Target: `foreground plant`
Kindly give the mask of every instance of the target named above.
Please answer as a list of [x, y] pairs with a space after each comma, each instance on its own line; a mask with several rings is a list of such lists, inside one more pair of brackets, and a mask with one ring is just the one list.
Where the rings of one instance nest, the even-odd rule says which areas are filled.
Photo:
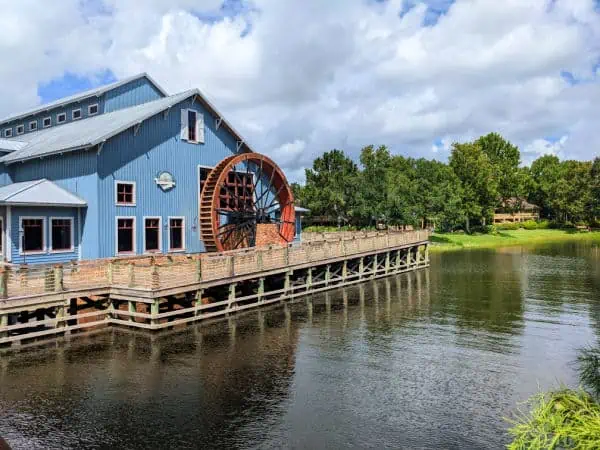
[[591, 347], [582, 349], [578, 352], [577, 361], [580, 380], [585, 389], [593, 395], [596, 399], [600, 400], [600, 348]]
[[509, 420], [513, 425], [509, 432], [515, 439], [507, 446], [510, 450], [575, 449], [587, 450], [600, 449], [600, 405], [587, 392], [563, 389], [558, 391], [539, 394], [533, 397], [527, 402], [531, 412], [526, 413], [520, 412], [515, 420]]

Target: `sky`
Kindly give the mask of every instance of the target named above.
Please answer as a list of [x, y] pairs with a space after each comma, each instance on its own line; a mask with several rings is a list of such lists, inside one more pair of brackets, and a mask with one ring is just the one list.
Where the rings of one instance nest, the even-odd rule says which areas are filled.
[[595, 0], [147, 0], [2, 0], [0, 47], [5, 61], [0, 67], [0, 117], [130, 75], [146, 71], [171, 94], [197, 86], [244, 136], [254, 150], [274, 157], [292, 181], [303, 181], [305, 168], [322, 152], [338, 147], [356, 159], [364, 145], [386, 145], [394, 154], [447, 160], [452, 142], [469, 140], [495, 130], [520, 147], [525, 165], [542, 154], [554, 154], [563, 159], [590, 159], [599, 155], [600, 89], [600, 4]]

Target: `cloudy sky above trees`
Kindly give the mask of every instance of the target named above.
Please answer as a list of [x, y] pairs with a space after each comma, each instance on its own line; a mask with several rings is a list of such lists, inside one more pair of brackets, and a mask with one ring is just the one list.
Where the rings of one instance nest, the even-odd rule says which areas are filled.
[[18, 0], [2, 0], [0, 46], [5, 61], [0, 67], [0, 116], [128, 75], [147, 71], [171, 93], [198, 86], [242, 133], [256, 150], [274, 156], [292, 180], [303, 180], [303, 168], [326, 149], [341, 148], [356, 158], [362, 145], [386, 144], [393, 153], [446, 160], [451, 142], [473, 138], [497, 130], [520, 147], [524, 163], [549, 152], [563, 158], [590, 159], [600, 153], [598, 126], [600, 119], [600, 6], [596, 0], [225, 0]]

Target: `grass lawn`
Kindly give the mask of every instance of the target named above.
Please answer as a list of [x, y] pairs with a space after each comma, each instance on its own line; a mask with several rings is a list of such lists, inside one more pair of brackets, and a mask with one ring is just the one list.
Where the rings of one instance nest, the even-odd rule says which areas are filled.
[[471, 235], [456, 233], [436, 233], [432, 235], [431, 240], [433, 244], [430, 251], [439, 251], [463, 249], [478, 248], [491, 248], [534, 243], [546, 243], [566, 241], [593, 241], [600, 242], [600, 232], [590, 232], [570, 230], [542, 229], [540, 230], [522, 230], [500, 231], [496, 234], [475, 234]]

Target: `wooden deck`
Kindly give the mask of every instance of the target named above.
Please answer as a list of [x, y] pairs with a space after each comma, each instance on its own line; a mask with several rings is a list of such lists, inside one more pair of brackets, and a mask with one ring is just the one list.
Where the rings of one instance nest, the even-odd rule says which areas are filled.
[[67, 334], [78, 330], [101, 326], [114, 325], [157, 330], [204, 319], [221, 316], [345, 285], [429, 266], [428, 245], [429, 231], [383, 233], [350, 233], [307, 242], [213, 254], [144, 256], [132, 258], [86, 261], [65, 265], [41, 266], [3, 266], [0, 271], [0, 346], [19, 343], [32, 339]]

